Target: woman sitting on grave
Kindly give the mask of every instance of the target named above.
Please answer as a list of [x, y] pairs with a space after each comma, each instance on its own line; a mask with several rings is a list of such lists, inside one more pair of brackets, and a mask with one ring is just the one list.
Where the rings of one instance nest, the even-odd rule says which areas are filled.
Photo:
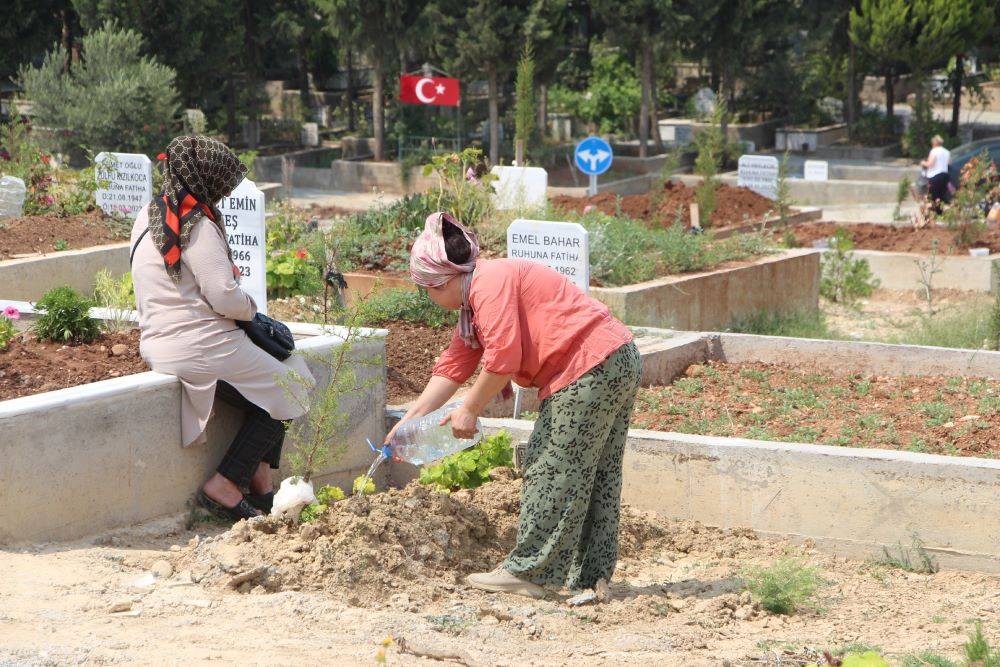
[[482, 371], [460, 405], [442, 423], [450, 422], [455, 438], [469, 438], [475, 433], [477, 416], [499, 392], [509, 393], [510, 381], [539, 389], [540, 412], [528, 444], [517, 543], [504, 562], [492, 572], [469, 575], [468, 584], [484, 590], [541, 597], [545, 587], [591, 588], [612, 576], [617, 559], [623, 449], [641, 373], [641, 361], [630, 331], [602, 304], [586, 295], [561, 274], [544, 265], [521, 259], [477, 260], [478, 246], [475, 234], [444, 212], [428, 216], [425, 228], [411, 250], [410, 275], [438, 306], [460, 311], [460, 321], [452, 341], [436, 363], [430, 382], [401, 421], [423, 416], [443, 406], [482, 364]]
[[312, 377], [300, 356], [282, 363], [255, 345], [235, 322], [253, 319], [258, 306], [240, 286], [239, 272], [232, 259], [224, 219], [216, 204], [240, 183], [248, 170], [224, 144], [201, 135], [174, 138], [160, 157], [164, 191], [139, 213], [131, 233], [131, 261], [141, 336], [139, 352], [153, 370], [179, 377], [182, 386], [181, 431], [183, 447], [205, 442], [205, 430], [217, 397], [244, 412], [242, 424], [216, 471], [197, 494], [198, 503], [218, 516], [234, 521], [269, 511], [273, 495], [271, 470], [278, 467], [287, 421], [304, 413]]

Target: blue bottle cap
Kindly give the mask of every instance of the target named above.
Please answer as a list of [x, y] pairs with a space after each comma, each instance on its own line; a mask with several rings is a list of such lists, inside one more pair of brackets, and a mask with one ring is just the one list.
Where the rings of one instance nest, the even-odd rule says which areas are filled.
[[392, 458], [391, 449], [389, 444], [385, 444], [380, 448], [375, 446], [370, 439], [371, 438], [366, 438], [366, 441], [370, 448], [373, 452], [378, 453], [382, 456], [387, 459]]

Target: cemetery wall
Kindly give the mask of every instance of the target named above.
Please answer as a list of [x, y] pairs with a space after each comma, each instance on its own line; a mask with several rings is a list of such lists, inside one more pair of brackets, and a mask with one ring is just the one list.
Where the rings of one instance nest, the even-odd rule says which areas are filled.
[[3, 287], [3, 298], [28, 301], [36, 300], [50, 289], [62, 285], [68, 285], [81, 293], [92, 294], [95, 274], [106, 267], [116, 278], [129, 272], [129, 242], [110, 245], [56, 252], [44, 255], [0, 261], [0, 283]]

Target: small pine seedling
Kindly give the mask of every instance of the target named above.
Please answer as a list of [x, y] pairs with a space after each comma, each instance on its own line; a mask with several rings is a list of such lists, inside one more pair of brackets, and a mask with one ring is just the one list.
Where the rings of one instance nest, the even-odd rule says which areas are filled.
[[778, 614], [792, 614], [797, 610], [810, 605], [823, 581], [817, 568], [807, 566], [798, 559], [787, 557], [779, 560], [767, 567], [756, 567], [745, 570], [742, 575], [746, 587], [754, 598], [768, 611]]

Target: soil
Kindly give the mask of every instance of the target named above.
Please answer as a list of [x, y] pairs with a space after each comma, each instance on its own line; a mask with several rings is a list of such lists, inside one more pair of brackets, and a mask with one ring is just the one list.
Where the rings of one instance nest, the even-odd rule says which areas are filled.
[[55, 252], [58, 241], [66, 242], [66, 247], [60, 249], [76, 249], [122, 242], [128, 239], [128, 230], [121, 225], [108, 224], [115, 220], [105, 215], [100, 211], [66, 217], [54, 215], [40, 215], [0, 219], [0, 260], [22, 255]]
[[[553, 206], [581, 213], [589, 205], [608, 215], [622, 214], [644, 222], [651, 226], [669, 227], [675, 223], [679, 214], [685, 227], [690, 226], [690, 204], [695, 202], [695, 189], [680, 182], [665, 181], [662, 191], [622, 196], [606, 193], [584, 198], [561, 196], [552, 199]], [[716, 192], [716, 208], [712, 215], [712, 228], [718, 229], [758, 221], [774, 209], [776, 203], [748, 189], [720, 184]]]
[[[10, 342], [6, 349], [0, 351], [0, 401], [81, 385], [150, 370], [138, 354], [139, 331], [132, 330], [103, 335], [93, 342], [68, 345], [38, 340], [28, 334], [22, 334]], [[113, 353], [116, 345], [124, 345], [125, 349], [118, 354]]]
[[390, 405], [397, 405], [414, 399], [420, 394], [431, 377], [431, 370], [442, 351], [450, 344], [454, 331], [454, 327], [435, 328], [408, 322], [392, 322], [385, 326], [389, 331], [386, 343], [387, 369], [387, 400]]
[[833, 374], [774, 364], [709, 362], [690, 366], [682, 377], [665, 387], [641, 388], [632, 427], [656, 430], [766, 440], [903, 450], [962, 456], [995, 457], [1000, 454], [1000, 382], [975, 378], [935, 376], [878, 376], [853, 373]]
[[[855, 247], [860, 249], [901, 252], [930, 253], [937, 242], [937, 253], [951, 255], [967, 255], [970, 247], [989, 248], [991, 253], [1000, 252], [1000, 226], [990, 226], [974, 244], [964, 245], [957, 243], [955, 239], [955, 232], [943, 227], [927, 227], [918, 229], [907, 225], [891, 225], [868, 223], [839, 224], [831, 222], [808, 222], [795, 225], [791, 231], [798, 246], [810, 247], [817, 240], [830, 239], [838, 227], [849, 231]], [[773, 233], [776, 239], [781, 239], [784, 232], [779, 230]]]
[[[178, 664], [370, 664], [382, 660], [391, 665], [653, 665], [699, 667], [802, 664], [819, 660], [820, 652], [863, 643], [880, 646], [896, 665], [904, 654], [930, 650], [957, 659], [974, 619], [982, 619], [987, 637], [997, 638], [1000, 577], [955, 571], [921, 574], [820, 553], [811, 545], [759, 539], [748, 529], [720, 530], [692, 522], [669, 521], [624, 508], [621, 555], [607, 601], [572, 607], [565, 593], [552, 592], [543, 600], [479, 592], [460, 583], [464, 572], [494, 565], [513, 540], [519, 482], [507, 475], [475, 491], [442, 495], [413, 486], [354, 501], [342, 501], [317, 523], [298, 527], [265, 517], [239, 523], [227, 532], [215, 525], [166, 520], [75, 543], [1, 551], [0, 663], [40, 665], [87, 664], [163, 664], [165, 655]], [[818, 605], [787, 617], [768, 614], [741, 587], [741, 571], [768, 565], [786, 553], [818, 568], [826, 583], [820, 589]], [[434, 661], [403, 650], [414, 651], [459, 656], [451, 661]]]

